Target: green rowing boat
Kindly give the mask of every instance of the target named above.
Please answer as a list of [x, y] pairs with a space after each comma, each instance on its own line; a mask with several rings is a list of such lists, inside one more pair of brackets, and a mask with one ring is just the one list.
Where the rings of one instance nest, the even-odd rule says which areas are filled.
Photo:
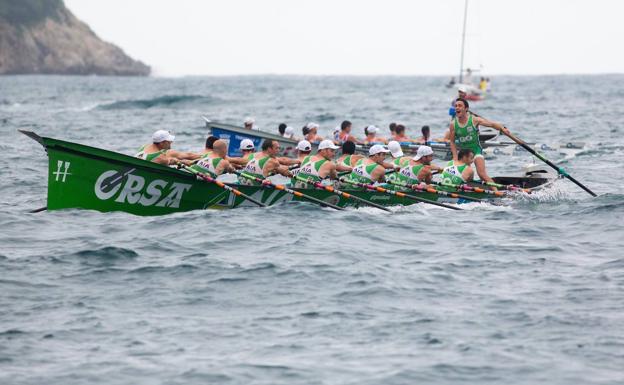
[[[138, 215], [160, 215], [200, 209], [223, 209], [243, 206], [258, 207], [243, 196], [214, 184], [207, 182], [190, 173], [119, 153], [66, 141], [41, 136], [29, 131], [20, 131], [24, 134], [37, 141], [46, 149], [49, 159], [47, 209], [52, 210], [74, 208], [89, 209], [103, 212], [122, 211]], [[303, 202], [307, 201], [304, 197], [266, 186], [246, 186], [234, 184], [226, 184], [267, 205], [296, 201]], [[383, 206], [406, 205], [417, 203], [417, 201], [375, 191], [343, 189], [350, 194]], [[341, 207], [363, 205], [357, 200], [349, 199], [326, 190], [312, 188], [292, 189], [322, 201]], [[462, 203], [463, 199], [441, 196], [435, 193], [410, 191], [409, 194], [432, 201], [448, 203]], [[499, 199], [495, 195], [472, 192], [461, 192], [465, 196], [480, 199]]]

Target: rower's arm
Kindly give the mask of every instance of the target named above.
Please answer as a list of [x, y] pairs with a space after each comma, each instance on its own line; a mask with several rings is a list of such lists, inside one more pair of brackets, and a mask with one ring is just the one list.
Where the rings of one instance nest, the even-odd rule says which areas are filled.
[[451, 122], [449, 126], [449, 142], [453, 160], [456, 161], [458, 160], [457, 155], [457, 149], [455, 143], [455, 135], [453, 122]]
[[300, 161], [297, 159], [293, 159], [286, 157], [280, 157], [275, 159], [282, 165], [290, 166], [293, 165], [300, 164]]
[[463, 175], [464, 181], [465, 179], [468, 183], [469, 182], [473, 181], [474, 177], [474, 171], [472, 167], [467, 167], [464, 171], [462, 177]]
[[340, 172], [349, 171], [349, 172], [352, 171], [352, 167], [347, 166], [342, 164], [339, 164], [335, 166], [335, 169]]
[[248, 159], [247, 158], [239, 157], [226, 157], [226, 159], [229, 163], [240, 166], [244, 166], [248, 163]]
[[169, 150], [168, 153], [171, 156], [175, 158], [182, 159], [186, 159], [193, 160], [201, 158], [201, 155], [196, 153], [190, 152], [182, 152], [174, 150]]
[[217, 171], [218, 174], [226, 173], [230, 173], [234, 171], [236, 169], [226, 160], [222, 160], [224, 161], [221, 161], [217, 169], [218, 173]]
[[490, 127], [496, 129], [505, 134], [511, 134], [509, 130], [502, 123], [491, 121], [482, 117], [475, 117], [474, 119], [473, 117], [473, 122], [477, 125], [482, 125], [488, 127]]
[[338, 179], [337, 172], [337, 166], [332, 162], [327, 162], [321, 167], [324, 168], [324, 169], [321, 175], [323, 175], [323, 178], [328, 178], [334, 180]]
[[382, 166], [377, 166], [371, 173], [372, 180], [375, 182], [383, 183], [385, 180], [385, 175], [386, 169]]

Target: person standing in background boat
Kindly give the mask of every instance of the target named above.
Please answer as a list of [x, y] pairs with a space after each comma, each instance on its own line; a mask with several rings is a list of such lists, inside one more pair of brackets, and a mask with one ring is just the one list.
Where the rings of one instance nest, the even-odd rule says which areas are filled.
[[483, 77], [481, 77], [479, 85], [479, 89], [483, 92], [486, 92], [487, 90], [487, 82], [485, 78]]
[[[373, 145], [369, 150], [369, 157], [358, 161], [352, 171], [345, 179], [355, 182], [368, 184], [372, 184], [378, 182], [383, 182], [385, 179], [385, 169], [384, 164], [385, 158], [389, 150], [382, 145]], [[352, 184], [350, 188], [354, 188]]]
[[170, 149], [175, 137], [169, 131], [163, 130], [157, 130], [152, 136], [152, 143], [141, 147], [135, 157], [159, 164], [168, 165], [175, 165], [179, 163], [190, 165], [194, 162], [192, 161], [200, 158], [200, 155], [192, 152], [182, 152]]
[[216, 178], [220, 175], [234, 171], [234, 168], [226, 158], [228, 146], [226, 142], [222, 140], [216, 140], [213, 144], [213, 150], [206, 154], [189, 168], [193, 171], [210, 175], [211, 177]]
[[378, 131], [379, 133], [379, 128], [373, 125], [369, 126], [365, 127], [364, 131], [366, 136], [364, 140], [365, 145], [366, 144], [385, 144], [387, 143], [387, 139], [383, 137], [377, 136]]
[[[249, 156], [249, 160], [242, 171], [245, 173], [263, 179], [269, 176], [277, 173], [288, 177], [292, 177], [292, 173], [288, 169], [288, 167], [280, 163], [277, 157], [280, 151], [280, 144], [275, 140], [271, 139], [267, 139], [262, 143], [261, 152], [254, 153]], [[245, 185], [258, 185], [260, 184], [247, 178], [239, 176], [239, 183]]]
[[323, 140], [323, 137], [322, 137], [317, 134], [319, 126], [318, 124], [311, 122], [310, 122], [302, 128], [302, 132], [304, 136], [304, 139], [309, 141], [311, 143], [319, 142]]
[[336, 151], [339, 147], [334, 144], [332, 140], [327, 139], [322, 141], [319, 145], [317, 154], [313, 156], [307, 156], [298, 171], [291, 181], [291, 184], [298, 188], [306, 188], [310, 185], [305, 181], [319, 182], [324, 179], [329, 178], [333, 180], [337, 179], [336, 165], [333, 161]]
[[355, 152], [356, 147], [354, 143], [350, 141], [345, 141], [342, 146], [342, 155], [336, 160], [337, 170], [340, 171], [352, 171], [353, 167], [359, 160], [365, 158], [361, 155], [356, 155]]
[[352, 126], [352, 122], [346, 120], [341, 123], [340, 127], [340, 131], [336, 132], [334, 136], [334, 142], [341, 144], [347, 141], [351, 141], [355, 143], [361, 143], [356, 137], [351, 134]]
[[251, 117], [247, 117], [244, 121], [244, 128], [247, 129], [251, 130], [255, 128], [254, 127], [255, 119]]
[[255, 151], [255, 146], [253, 142], [249, 139], [243, 139], [240, 143], [239, 148], [242, 154], [242, 157], [227, 157], [227, 160], [232, 164], [239, 167], [244, 167], [248, 162], [250, 157]]
[[442, 170], [441, 177], [441, 181], [443, 184], [460, 185], [467, 183], [473, 180], [474, 176], [474, 172], [471, 166], [475, 158], [472, 150], [468, 149], [461, 149], [454, 160], [449, 161], [446, 167]]
[[491, 183], [494, 181], [487, 174], [484, 156], [479, 138], [479, 132], [478, 127], [481, 125], [494, 128], [505, 134], [510, 134], [510, 131], [501, 123], [490, 121], [482, 117], [479, 117], [469, 113], [469, 103], [464, 99], [458, 98], [455, 104], [456, 116], [451, 122], [449, 126], [450, 137], [450, 148], [453, 155], [453, 159], [456, 160], [458, 156], [458, 149], [468, 149], [472, 151], [474, 155], [474, 161], [479, 178], [484, 182]]

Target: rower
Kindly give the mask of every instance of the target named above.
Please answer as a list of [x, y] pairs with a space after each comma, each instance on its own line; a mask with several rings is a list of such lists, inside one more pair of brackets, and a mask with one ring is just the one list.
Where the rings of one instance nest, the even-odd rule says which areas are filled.
[[310, 143], [319, 142], [323, 140], [323, 137], [322, 137], [317, 134], [319, 126], [318, 124], [310, 122], [302, 128], [302, 132], [304, 136], [304, 139], [309, 141]]
[[379, 128], [373, 125], [372, 125], [365, 127], [364, 131], [365, 131], [366, 138], [364, 139], [364, 143], [367, 144], [385, 144], [388, 142], [386, 138], [378, 136], [377, 135], [378, 131], [379, 133]]
[[317, 154], [306, 158], [302, 164], [297, 175], [293, 178], [291, 183], [298, 188], [307, 188], [309, 184], [305, 181], [319, 182], [324, 179], [329, 178], [334, 180], [337, 179], [336, 165], [332, 162], [336, 151], [339, 147], [334, 144], [332, 140], [327, 139], [322, 141], [319, 145]]
[[397, 124], [393, 135], [393, 139], [398, 142], [412, 142], [412, 139], [408, 138], [405, 133], [406, 129], [406, 127], [402, 124]]
[[431, 164], [434, 157], [434, 153], [430, 146], [422, 146], [419, 147], [415, 156], [410, 160], [408, 164], [397, 173], [394, 182], [410, 186], [415, 184], [424, 183], [430, 184], [432, 177], [432, 170], [441, 170], [441, 168]]
[[479, 132], [478, 127], [481, 125], [494, 128], [505, 134], [510, 134], [510, 132], [503, 124], [486, 119], [469, 113], [469, 103], [464, 99], [458, 98], [455, 104], [456, 116], [451, 122], [449, 126], [450, 136], [450, 148], [453, 155], [453, 159], [457, 159], [457, 153], [458, 149], [470, 149], [474, 154], [474, 161], [479, 178], [486, 183], [493, 183], [493, 179], [488, 176], [486, 169], [485, 162], [479, 138]]
[[247, 129], [252, 130], [254, 127], [255, 119], [251, 117], [246, 117], [244, 121], [244, 128]]
[[249, 161], [250, 156], [255, 152], [255, 146], [252, 140], [248, 139], [243, 139], [240, 143], [239, 148], [242, 154], [241, 157], [228, 157], [227, 160], [232, 164], [239, 167], [244, 167]]
[[[249, 156], [249, 161], [246, 165], [243, 170], [244, 173], [263, 179], [273, 174], [278, 173], [284, 176], [291, 177], [292, 175], [286, 166], [280, 164], [280, 163], [276, 157], [280, 150], [280, 145], [278, 141], [271, 139], [264, 139], [266, 140], [262, 143], [261, 152], [254, 153]], [[239, 183], [247, 185], [258, 185], [258, 183], [239, 175]]]
[[364, 158], [364, 156], [355, 153], [356, 148], [355, 143], [349, 141], [345, 141], [342, 146], [342, 155], [336, 160], [337, 170], [340, 171], [352, 171], [352, 169], [359, 160]]
[[456, 159], [449, 161], [446, 167], [442, 170], [441, 177], [442, 184], [459, 185], [464, 184], [473, 180], [474, 172], [471, 165], [475, 159], [474, 152], [470, 149], [460, 149]]
[[220, 175], [234, 171], [234, 167], [226, 159], [228, 146], [226, 142], [222, 140], [216, 140], [213, 144], [213, 150], [205, 155], [189, 168], [193, 171], [210, 175], [211, 177], [216, 178]]
[[297, 151], [297, 159], [302, 165], [306, 158], [310, 156], [312, 150], [312, 146], [310, 142], [306, 140], [303, 140], [299, 141], [296, 147]]
[[290, 126], [286, 126], [288, 127], [285, 127], [284, 132], [282, 136], [285, 138], [291, 139], [295, 140], [296, 139], [294, 135], [294, 128]]
[[215, 136], [210, 136], [206, 139], [205, 146], [205, 147], [202, 153], [202, 156], [209, 153], [213, 151], [213, 146], [214, 142], [218, 140], [219, 138]]
[[152, 143], [141, 147], [135, 157], [149, 161], [165, 165], [174, 165], [180, 163], [187, 165], [193, 164], [193, 160], [198, 159], [200, 155], [190, 152], [182, 152], [170, 149], [175, 137], [169, 131], [163, 130], [157, 130], [152, 136]]
[[398, 171], [400, 169], [404, 167], [408, 164], [411, 159], [410, 157], [404, 156], [400, 143], [396, 141], [390, 141], [388, 144], [388, 149], [393, 159], [392, 164], [392, 168]]
[[350, 121], [346, 120], [341, 123], [339, 132], [334, 132], [334, 142], [341, 144], [347, 141], [351, 141], [355, 143], [361, 143], [356, 137], [351, 134], [352, 124]]
[[[385, 173], [384, 160], [389, 150], [382, 145], [373, 145], [369, 150], [369, 154], [368, 158], [361, 159], [356, 164], [352, 172], [348, 175], [346, 179], [355, 182], [370, 184], [378, 182], [383, 182], [385, 179]], [[356, 189], [352, 184], [349, 188]]]

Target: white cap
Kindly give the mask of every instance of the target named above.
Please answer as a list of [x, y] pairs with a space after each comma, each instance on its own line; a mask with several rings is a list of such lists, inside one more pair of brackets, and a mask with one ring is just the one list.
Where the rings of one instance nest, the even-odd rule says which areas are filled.
[[413, 158], [413, 160], [417, 161], [426, 156], [433, 155], [434, 153], [431, 147], [427, 146], [419, 146], [416, 154]]
[[307, 124], [306, 127], [311, 130], [311, 129], [315, 128], [318, 129], [319, 127], [320, 126], [316, 123], [311, 122]]
[[240, 143], [240, 147], [239, 145], [240, 150], [254, 150], [255, 148], [255, 146], [252, 140], [248, 139], [243, 139]]
[[460, 92], [467, 93], [468, 89], [467, 91], [467, 87], [462, 85], [463, 86], [459, 86], [458, 88], [458, 92]]
[[309, 141], [305, 140], [300, 140], [302, 141], [299, 141], [296, 147], [298, 151], [311, 151], [312, 147], [311, 143]]
[[369, 156], [375, 155], [381, 153], [388, 153], [390, 152], [385, 146], [377, 144], [370, 147], [369, 152]]
[[321, 141], [318, 147], [318, 150], [329, 149], [337, 150], [339, 147], [334, 144], [332, 140], [327, 139], [322, 141]]
[[252, 117], [246, 117], [244, 121], [244, 124], [251, 124], [255, 123], [255, 119]]
[[378, 132], [379, 130], [376, 126], [372, 125], [371, 125], [366, 128], [366, 132], [369, 134], [374, 134]]
[[164, 141], [168, 141], [173, 142], [175, 138], [176, 137], [169, 132], [170, 131], [162, 130], [158, 130], [152, 134], [152, 142], [155, 143], [160, 143]]
[[388, 144], [388, 149], [391, 154], [394, 158], [402, 157], [404, 154], [398, 141], [390, 141]]
[[294, 133], [294, 128], [290, 126], [287, 126], [285, 129], [284, 133], [284, 137], [292, 137], [292, 136]]

